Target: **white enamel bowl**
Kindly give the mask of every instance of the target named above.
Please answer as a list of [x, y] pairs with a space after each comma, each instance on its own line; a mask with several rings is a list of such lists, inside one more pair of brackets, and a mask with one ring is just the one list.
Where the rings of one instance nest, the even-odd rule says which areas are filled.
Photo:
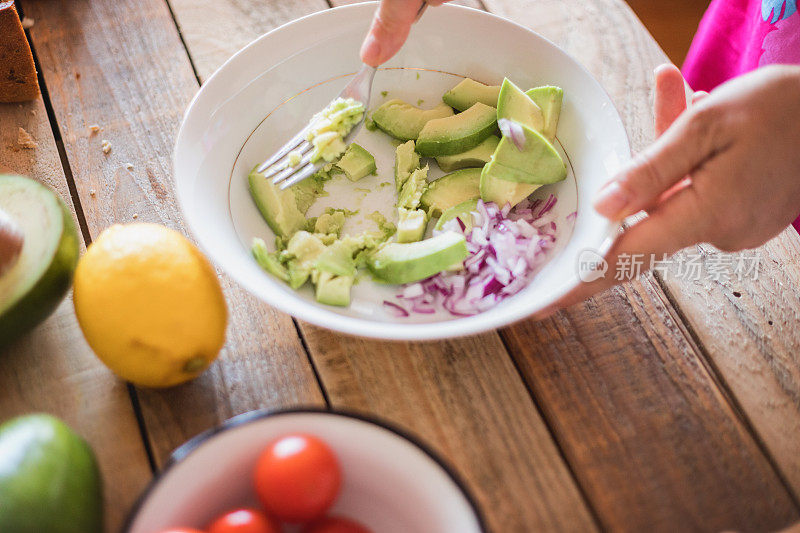
[[[177, 196], [189, 228], [212, 260], [241, 285], [267, 303], [308, 322], [345, 333], [376, 338], [418, 340], [473, 334], [513, 323], [545, 307], [579, 283], [576, 260], [585, 249], [602, 250], [617, 229], [591, 209], [591, 198], [630, 155], [628, 140], [621, 119], [603, 88], [581, 65], [546, 39], [515, 23], [481, 11], [450, 5], [430, 9], [413, 29], [405, 48], [376, 75], [371, 104], [373, 108], [387, 98], [381, 92], [424, 106], [435, 106], [444, 92], [466, 76], [494, 85], [507, 76], [524, 88], [548, 84], [564, 88], [564, 103], [558, 131], [558, 145], [570, 171], [566, 181], [537, 190], [536, 196], [558, 195], [558, 243], [547, 264], [525, 290], [488, 311], [474, 317], [456, 318], [445, 312], [399, 319], [392, 316], [381, 303], [397, 294], [397, 287], [381, 285], [366, 279], [354, 286], [350, 308], [336, 308], [315, 303], [312, 288], [295, 291], [260, 269], [248, 252], [253, 237], [261, 237], [271, 245], [274, 236], [248, 196], [247, 172], [279, 147], [339, 92], [360, 65], [357, 52], [376, 5], [371, 3], [326, 10], [291, 22], [257, 39], [232, 57], [204, 84], [187, 111], [177, 139], [174, 157]], [[348, 233], [376, 227], [365, 215], [377, 209], [393, 220], [394, 188], [379, 183], [392, 181], [394, 145], [386, 134], [362, 128], [356, 141], [375, 155], [379, 174], [351, 184], [344, 178], [327, 183], [328, 196], [320, 199], [308, 213], [313, 217], [331, 205], [360, 211], [344, 228]], [[431, 178], [443, 174], [431, 159]]]
[[342, 490], [330, 513], [356, 519], [377, 533], [404, 533], [415, 531], [430, 533], [476, 533], [486, 530], [481, 514], [465, 486], [445, 463], [411, 437], [383, 422], [353, 414], [309, 409], [278, 412], [253, 412], [233, 418], [220, 427], [198, 436], [175, 451], [170, 462], [150, 485], [132, 511], [123, 529], [124, 533], [157, 533], [170, 527], [193, 527], [202, 529], [218, 515], [244, 505], [257, 506], [252, 487], [252, 471], [259, 455], [271, 441], [289, 433], [307, 433], [323, 439], [335, 451], [343, 472]]

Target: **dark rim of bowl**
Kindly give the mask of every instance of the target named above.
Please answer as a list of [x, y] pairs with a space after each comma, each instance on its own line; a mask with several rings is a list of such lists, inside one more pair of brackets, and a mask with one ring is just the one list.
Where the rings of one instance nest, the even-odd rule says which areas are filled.
[[375, 425], [393, 433], [414, 445], [441, 467], [462, 493], [475, 514], [481, 532], [488, 532], [485, 517], [474, 496], [463, 479], [451, 465], [442, 458], [430, 447], [415, 436], [393, 423], [374, 415], [340, 408], [305, 407], [281, 409], [263, 409], [247, 412], [233, 417], [216, 426], [197, 435], [175, 449], [162, 469], [157, 472], [131, 508], [121, 529], [123, 533], [129, 533], [136, 517], [146, 501], [155, 488], [171, 469], [211, 438], [222, 432], [266, 418], [286, 415], [308, 413], [332, 415], [355, 419]]

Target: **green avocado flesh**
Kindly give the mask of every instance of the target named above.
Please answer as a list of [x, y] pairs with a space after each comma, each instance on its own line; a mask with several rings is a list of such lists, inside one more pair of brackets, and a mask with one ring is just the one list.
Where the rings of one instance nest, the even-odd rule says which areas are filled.
[[402, 243], [406, 243], [419, 241], [423, 238], [427, 225], [428, 218], [426, 212], [420, 209], [415, 209], [411, 210], [400, 207], [398, 211], [397, 242]]
[[529, 196], [530, 194], [541, 186], [532, 184], [514, 182], [498, 178], [487, 173], [488, 164], [482, 169], [480, 180], [480, 197], [485, 202], [492, 202], [502, 207], [508, 204], [513, 207]]
[[498, 97], [501, 89], [500, 86], [488, 86], [469, 78], [465, 78], [451, 90], [447, 92], [442, 96], [442, 100], [449, 106], [459, 111], [464, 111], [479, 102], [492, 107], [497, 107]]
[[267, 178], [253, 170], [248, 177], [251, 196], [263, 217], [275, 234], [281, 237], [288, 238], [306, 226], [306, 212], [317, 196], [320, 189], [319, 183], [311, 177], [287, 189], [281, 190], [279, 186], [274, 185], [271, 178]]
[[451, 172], [465, 168], [483, 167], [490, 159], [500, 141], [499, 137], [495, 135], [491, 135], [474, 148], [458, 154], [442, 156], [436, 157], [436, 162], [443, 172]]
[[444, 176], [431, 183], [420, 199], [421, 204], [432, 217], [438, 217], [445, 211], [456, 205], [468, 200], [476, 199], [480, 197], [479, 187], [480, 183], [481, 169], [470, 168], [460, 170]]
[[543, 112], [536, 103], [511, 81], [506, 78], [503, 83], [499, 96], [497, 106], [497, 118], [514, 120], [519, 123], [530, 128], [535, 131], [542, 133], [544, 124]]
[[344, 154], [335, 166], [344, 172], [345, 176], [351, 181], [357, 181], [371, 174], [375, 174], [377, 169], [374, 156], [358, 144], [352, 142], [348, 147]]
[[540, 134], [525, 126], [521, 126], [525, 137], [525, 147], [521, 150], [509, 139], [504, 137], [499, 144], [491, 160], [486, 166], [486, 172], [490, 176], [509, 181], [539, 185], [556, 183], [565, 179], [567, 174], [566, 167], [560, 156], [550, 143]]
[[[0, 349], [42, 321], [54, 311], [70, 287], [79, 254], [79, 241], [77, 231], [69, 209], [57, 195], [45, 186], [28, 178], [0, 175], [0, 207], [20, 230], [24, 239], [22, 249], [15, 263], [0, 276]], [[0, 526], [0, 531], [6, 530]]]
[[412, 172], [420, 167], [420, 157], [415, 150], [415, 143], [412, 139], [397, 147], [395, 159], [395, 180], [396, 190], [400, 192], [407, 179], [411, 176]]
[[103, 529], [102, 483], [95, 458], [87, 443], [61, 421], [49, 415], [37, 414], [15, 418], [0, 425], [0, 513], [0, 531], [19, 533], [100, 533]]
[[441, 230], [447, 222], [458, 217], [465, 226], [464, 231], [466, 235], [473, 226], [474, 220], [471, 214], [477, 211], [477, 199], [471, 199], [456, 205], [443, 212], [436, 225], [434, 230]]
[[367, 265], [375, 278], [386, 283], [397, 284], [409, 283], [425, 279], [440, 272], [465, 259], [468, 255], [465, 237], [455, 232], [446, 232], [422, 241], [405, 244], [393, 243], [386, 244], [371, 254], [367, 260]]
[[497, 116], [496, 109], [479, 102], [465, 111], [451, 117], [430, 120], [421, 131], [416, 144], [416, 151], [423, 156], [434, 157], [461, 153], [477, 146], [492, 134], [496, 129], [496, 122]]
[[562, 106], [563, 96], [563, 91], [561, 88], [552, 86], [544, 86], [531, 89], [525, 93], [542, 110], [543, 116], [543, 126], [540, 133], [551, 142], [555, 141], [558, 122]]
[[445, 104], [440, 104], [432, 109], [424, 110], [398, 99], [392, 99], [381, 105], [372, 115], [372, 119], [378, 128], [395, 138], [403, 141], [417, 139], [424, 126], [431, 120], [453, 116], [453, 110]]
[[354, 276], [339, 276], [326, 272], [322, 272], [317, 280], [315, 288], [315, 296], [317, 301], [324, 304], [345, 307], [350, 305], [350, 293], [354, 280]]

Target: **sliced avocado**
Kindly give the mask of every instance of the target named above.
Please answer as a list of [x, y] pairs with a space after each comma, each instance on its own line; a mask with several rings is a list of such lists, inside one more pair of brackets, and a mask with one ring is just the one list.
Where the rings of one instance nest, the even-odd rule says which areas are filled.
[[429, 167], [427, 166], [414, 170], [404, 184], [398, 196], [397, 207], [409, 209], [416, 209], [420, 204], [420, 200], [428, 185], [427, 178]]
[[467, 200], [480, 198], [480, 181], [481, 169], [473, 168], [468, 168], [448, 174], [430, 183], [420, 200], [421, 205], [425, 208], [432, 217], [439, 217], [442, 213], [450, 208]]
[[500, 86], [489, 86], [468, 78], [466, 78], [442, 96], [442, 100], [451, 107], [459, 111], [464, 111], [479, 102], [492, 107], [497, 107], [498, 98], [501, 88]]
[[354, 276], [338, 276], [328, 272], [321, 272], [315, 286], [315, 295], [318, 302], [329, 305], [345, 307], [350, 304], [350, 291], [354, 280]]
[[505, 78], [498, 98], [497, 109], [497, 114], [498, 120], [503, 118], [513, 120], [536, 131], [541, 133], [543, 129], [544, 120], [542, 111], [537, 104], [518, 87], [507, 78]]
[[397, 227], [397, 242], [402, 243], [407, 243], [419, 241], [423, 238], [426, 229], [428, 218], [424, 210], [418, 209], [410, 210], [402, 208], [398, 208], [399, 219]]
[[415, 150], [415, 143], [412, 139], [398, 146], [396, 150], [395, 167], [395, 179], [396, 189], [399, 194], [404, 183], [410, 176], [413, 171], [419, 168], [420, 164], [420, 157]]
[[288, 260], [289, 284], [293, 289], [297, 289], [307, 281], [317, 257], [325, 251], [326, 246], [318, 236], [304, 231], [298, 231], [289, 239], [285, 252], [286, 256], [292, 258]]
[[420, 133], [416, 145], [416, 150], [420, 155], [431, 157], [456, 154], [463, 152], [475, 147], [491, 135], [496, 129], [496, 112], [494, 108], [479, 102], [463, 112], [450, 117], [431, 120], [424, 127]]
[[305, 180], [290, 188], [282, 190], [261, 174], [254, 171], [249, 174], [249, 189], [252, 197], [263, 217], [275, 234], [284, 237], [289, 237], [297, 231], [305, 227], [306, 221], [305, 213], [320, 193], [321, 187], [318, 181], [312, 178]]
[[340, 276], [355, 276], [356, 272], [356, 267], [353, 255], [356, 250], [356, 246], [351, 242], [341, 240], [337, 240], [327, 247], [316, 259], [313, 267], [321, 272], [325, 272]]
[[488, 164], [482, 171], [480, 181], [480, 193], [481, 199], [485, 202], [493, 202], [501, 207], [509, 204], [512, 208], [526, 198], [541, 185], [514, 182], [496, 177], [487, 173]]
[[410, 283], [430, 277], [450, 267], [454, 264], [465, 259], [468, 255], [465, 237], [455, 232], [444, 232], [436, 236], [417, 242], [403, 244], [399, 243], [390, 243], [381, 247], [369, 255], [367, 262], [368, 267], [376, 279], [387, 283], [398, 284]]
[[471, 199], [456, 205], [443, 212], [434, 229], [437, 230], [441, 230], [446, 223], [451, 220], [457, 218], [461, 220], [464, 225], [464, 230], [465, 234], [473, 227], [474, 221], [472, 214], [473, 212], [477, 212], [477, 199]]
[[464, 168], [483, 167], [490, 159], [500, 141], [499, 137], [495, 135], [491, 135], [474, 148], [458, 154], [435, 157], [439, 167], [445, 172], [451, 172]]
[[79, 243], [77, 231], [71, 213], [59, 196], [37, 181], [17, 176], [0, 176], [0, 210], [5, 212], [22, 237], [22, 246], [16, 259], [0, 277], [0, 349], [45, 319], [59, 304], [70, 287], [79, 254]]
[[87, 442], [57, 418], [44, 414], [33, 414], [14, 418], [0, 425], [0, 526], [0, 531], [19, 533], [101, 533], [103, 529], [103, 505], [102, 480], [96, 459]]
[[452, 116], [454, 111], [444, 103], [440, 104], [432, 109], [424, 110], [398, 99], [393, 99], [384, 103], [373, 112], [372, 118], [378, 128], [395, 138], [403, 141], [416, 139], [427, 122], [431, 120]]
[[351, 143], [341, 158], [335, 165], [338, 168], [343, 171], [346, 177], [351, 181], [357, 181], [368, 175], [375, 173], [377, 169], [374, 156], [362, 147], [355, 143]]
[[525, 148], [521, 150], [509, 139], [504, 137], [499, 144], [491, 160], [485, 167], [488, 175], [509, 181], [533, 184], [550, 184], [565, 180], [567, 173], [566, 166], [558, 153], [549, 142], [540, 134], [525, 126], [521, 126], [525, 139]]
[[561, 88], [553, 86], [544, 86], [531, 89], [525, 93], [542, 109], [544, 123], [541, 133], [551, 142], [556, 138], [557, 127], [562, 106], [563, 92]]
[[285, 282], [289, 282], [289, 271], [281, 262], [277, 253], [270, 253], [267, 248], [265, 243], [262, 239], [254, 238], [251, 248], [251, 252], [258, 264], [266, 271], [272, 274]]

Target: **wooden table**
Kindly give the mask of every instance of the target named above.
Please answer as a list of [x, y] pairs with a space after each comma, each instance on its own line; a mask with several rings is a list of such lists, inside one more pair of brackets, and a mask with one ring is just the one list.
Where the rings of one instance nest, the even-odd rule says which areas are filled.
[[[414, 433], [451, 462], [473, 489], [493, 532], [568, 530], [673, 531], [774, 530], [800, 518], [800, 297], [800, 238], [789, 230], [762, 248], [758, 279], [686, 281], [673, 269], [637, 279], [541, 322], [528, 321], [477, 337], [437, 342], [391, 344], [342, 336], [292, 319], [259, 302], [222, 276], [231, 315], [228, 341], [220, 360], [196, 382], [165, 391], [138, 389], [117, 381], [93, 355], [79, 331], [68, 299], [50, 319], [0, 356], [0, 419], [39, 409], [62, 417], [89, 440], [99, 456], [105, 480], [109, 530], [116, 530], [139, 492], [178, 444], [236, 414], [255, 409], [306, 405], [339, 407], [379, 415]], [[171, 183], [171, 150], [182, 113], [202, 82], [232, 53], [260, 34], [294, 18], [346, 2], [318, 0], [21, 0], [21, 10], [36, 21], [30, 34], [44, 85], [44, 98], [26, 105], [0, 105], [0, 169], [35, 177], [56, 189], [73, 207], [86, 244], [114, 222], [153, 221], [183, 230]], [[589, 68], [610, 93], [622, 115], [636, 151], [652, 141], [651, 70], [666, 57], [625, 4], [618, 0], [471, 0], [463, 3], [511, 18], [551, 38]], [[20, 150], [16, 143], [18, 127], [24, 127], [39, 142], [36, 150]], [[694, 250], [706, 266], [720, 254], [703, 246]], [[107, 138], [114, 148], [106, 156], [99, 146]], [[90, 124], [102, 125], [101, 135], [89, 135]]]

